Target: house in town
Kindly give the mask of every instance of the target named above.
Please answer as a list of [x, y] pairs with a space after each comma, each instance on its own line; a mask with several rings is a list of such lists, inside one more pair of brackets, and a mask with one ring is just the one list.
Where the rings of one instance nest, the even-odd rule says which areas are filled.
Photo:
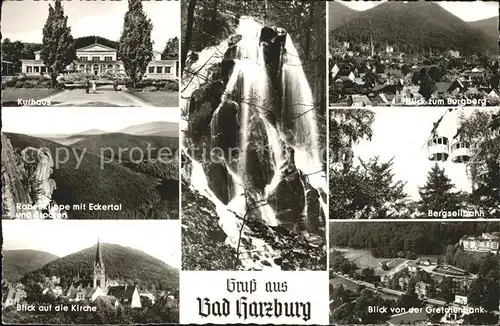
[[6, 296], [4, 297], [3, 306], [5, 307], [14, 306], [18, 304], [23, 300], [25, 299], [27, 294], [26, 293], [22, 285], [21, 284], [15, 285], [13, 285], [9, 284], [6, 290]]
[[468, 297], [465, 295], [460, 295], [456, 294], [455, 296], [454, 303], [461, 305], [462, 305], [466, 306], [468, 302]]
[[427, 283], [420, 281], [421, 282], [417, 282], [415, 286], [415, 293], [418, 295], [419, 299], [423, 300], [423, 299], [427, 298], [427, 290], [429, 285]]

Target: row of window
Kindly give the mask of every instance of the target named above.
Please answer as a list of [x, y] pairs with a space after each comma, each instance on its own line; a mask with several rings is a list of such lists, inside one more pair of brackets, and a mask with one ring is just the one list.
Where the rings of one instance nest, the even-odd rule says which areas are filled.
[[[154, 73], [163, 74], [161, 73], [170, 74], [171, 72], [171, 68], [173, 67], [164, 67], [160, 66], [154, 67], [155, 66], [152, 66], [148, 67], [148, 73]], [[29, 73], [43, 73], [47, 72], [47, 70], [45, 66], [26, 66], [26, 72]], [[79, 67], [81, 71], [84, 71], [84, 68], [88, 73], [91, 69], [90, 66], [85, 67], [81, 64]], [[106, 70], [110, 71], [113, 69], [113, 65], [108, 65]], [[92, 69], [97, 70], [100, 68], [96, 65], [94, 65]], [[116, 69], [119, 69], [118, 65]]]
[[[93, 56], [92, 58], [91, 56], [91, 61], [101, 61], [101, 57], [97, 56]], [[88, 57], [86, 56], [81, 56], [77, 59], [79, 59], [79, 61], [88, 61]], [[104, 61], [113, 61], [113, 57], [111, 56], [104, 56]]]
[[439, 145], [448, 145], [449, 143], [448, 138], [444, 137], [436, 137], [438, 138], [434, 138], [428, 142], [428, 146]]
[[44, 66], [26, 66], [26, 72], [29, 73], [46, 73], [47, 71], [46, 67]]
[[149, 67], [148, 68], [148, 73], [155, 73], [155, 69], [156, 67], [156, 73], [163, 73], [167, 74], [171, 73], [171, 67], [165, 67], [159, 66], [155, 67], [151, 66]]

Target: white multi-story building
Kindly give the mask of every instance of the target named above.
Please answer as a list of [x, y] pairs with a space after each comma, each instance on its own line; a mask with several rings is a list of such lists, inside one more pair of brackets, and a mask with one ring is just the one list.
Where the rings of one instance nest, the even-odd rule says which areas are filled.
[[499, 249], [500, 237], [499, 233], [484, 233], [479, 237], [465, 236], [461, 238], [459, 244], [463, 246], [464, 250], [468, 251], [487, 252], [497, 253]]
[[[75, 50], [77, 59], [72, 65], [67, 66], [68, 70], [72, 68], [80, 73], [91, 74], [97, 76], [106, 73], [121, 74], [125, 75], [125, 70], [123, 62], [117, 56], [117, 50], [113, 48], [97, 43]], [[153, 60], [149, 62], [145, 74], [142, 78], [161, 79], [168, 79], [175, 80], [177, 77], [177, 70], [178, 60], [162, 60], [160, 52], [154, 51]], [[29, 75], [39, 74], [49, 72], [41, 59], [40, 54], [41, 51], [35, 51], [35, 59], [22, 59], [22, 73]]]

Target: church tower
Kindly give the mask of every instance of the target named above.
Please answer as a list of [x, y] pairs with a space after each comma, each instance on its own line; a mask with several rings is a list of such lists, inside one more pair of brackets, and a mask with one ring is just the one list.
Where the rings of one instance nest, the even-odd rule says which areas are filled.
[[97, 288], [99, 286], [103, 291], [106, 287], [105, 268], [103, 260], [102, 255], [99, 239], [98, 238], [96, 253], [96, 255], [94, 263], [93, 284], [93, 288]]

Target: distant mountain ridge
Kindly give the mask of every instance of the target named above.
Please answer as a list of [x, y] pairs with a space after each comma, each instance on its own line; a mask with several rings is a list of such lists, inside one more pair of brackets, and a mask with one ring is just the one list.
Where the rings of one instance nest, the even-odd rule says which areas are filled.
[[141, 136], [161, 136], [175, 138], [179, 138], [179, 124], [174, 122], [162, 121], [157, 121], [155, 122], [151, 122], [130, 126], [114, 132], [105, 131], [100, 129], [92, 129], [69, 134], [31, 134], [30, 136], [47, 139], [55, 139], [84, 136], [94, 135], [111, 134], [115, 133], [116, 134], [120, 133]]
[[47, 252], [37, 250], [25, 249], [18, 250], [2, 250], [3, 260], [3, 264], [2, 277], [4, 280], [12, 282], [17, 280], [25, 274], [40, 268], [50, 262], [59, 258], [58, 256]]
[[107, 132], [99, 129], [91, 129], [89, 130], [88, 130], [76, 133], [72, 135], [93, 135], [106, 133]]
[[178, 138], [179, 134], [178, 130], [180, 125], [178, 123], [162, 121], [157, 122], [152, 122], [131, 126], [118, 131], [120, 133], [125, 133], [135, 135], [154, 135]]
[[497, 42], [498, 40], [500, 31], [499, 30], [499, 16], [495, 16], [490, 18], [471, 22], [469, 22], [470, 25], [475, 28], [483, 32], [491, 41], [492, 42]]
[[351, 9], [344, 5], [338, 2], [332, 1], [328, 2], [329, 22], [329, 32], [337, 28], [346, 24], [352, 19], [360, 13], [355, 10]]
[[334, 39], [342, 41], [350, 41], [367, 43], [372, 35], [375, 44], [381, 46], [392, 45], [406, 52], [428, 51], [430, 50], [442, 52], [453, 49], [465, 54], [480, 52], [498, 53], [498, 47], [485, 32], [473, 27], [435, 3], [423, 1], [404, 3], [399, 1], [383, 3], [373, 8], [360, 12], [346, 23], [335, 28], [330, 34]]
[[[106, 278], [123, 281], [129, 284], [137, 283], [141, 289], [151, 289], [152, 285], [158, 290], [165, 290], [178, 287], [179, 279], [179, 270], [156, 258], [142, 251], [136, 249], [115, 244], [104, 243], [100, 243], [106, 274]], [[96, 255], [96, 245], [60, 258], [48, 263], [42, 267], [25, 275], [24, 279], [29, 278], [33, 278], [40, 273], [46, 276], [50, 276], [55, 275], [61, 277], [61, 283], [68, 283], [79, 273], [81, 278], [86, 279], [92, 279], [93, 265]]]

